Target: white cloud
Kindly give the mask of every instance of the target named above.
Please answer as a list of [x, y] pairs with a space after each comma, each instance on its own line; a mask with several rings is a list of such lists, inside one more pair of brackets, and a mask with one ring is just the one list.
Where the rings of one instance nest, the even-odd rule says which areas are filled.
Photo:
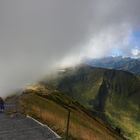
[[129, 36], [131, 30], [135, 29], [140, 26], [140, 20], [139, 16], [140, 10], [139, 6], [140, 4], [140, 0], [11, 0], [1, 0], [0, 3], [0, 68], [0, 96], [6, 96], [12, 91], [22, 87], [27, 84], [37, 80], [39, 77], [43, 77], [50, 69], [54, 64], [59, 63], [63, 66], [65, 66], [78, 63], [82, 57], [102, 57], [111, 53], [114, 48], [117, 48], [129, 55], [130, 47]]
[[137, 47], [135, 47], [135, 48], [131, 50], [132, 57], [140, 57], [140, 49]]
[[103, 30], [97, 34], [93, 36], [93, 38], [84, 46], [82, 51], [83, 51], [81, 56], [83, 57], [96, 58], [103, 57], [107, 56], [112, 55], [115, 50], [118, 52], [120, 51], [124, 55], [129, 55], [131, 38], [132, 32], [132, 27], [128, 24], [119, 24], [121, 25], [111, 27], [104, 30]]

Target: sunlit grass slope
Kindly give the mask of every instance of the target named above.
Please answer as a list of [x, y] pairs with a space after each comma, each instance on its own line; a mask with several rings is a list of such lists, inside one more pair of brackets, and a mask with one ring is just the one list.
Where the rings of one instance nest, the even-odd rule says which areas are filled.
[[20, 103], [22, 106], [24, 113], [32, 116], [47, 124], [54, 130], [63, 137], [61, 139], [65, 138], [66, 126], [68, 112], [66, 108], [69, 108], [71, 111], [70, 124], [69, 135], [69, 139], [86, 140], [122, 140], [121, 136], [120, 136], [112, 130], [108, 129], [106, 125], [101, 123], [94, 118], [90, 116], [89, 112], [82, 106], [76, 101], [67, 96], [66, 96], [59, 92], [55, 90], [47, 89], [47, 88], [40, 85], [36, 85], [29, 89], [24, 92], [24, 93], [20, 98]]

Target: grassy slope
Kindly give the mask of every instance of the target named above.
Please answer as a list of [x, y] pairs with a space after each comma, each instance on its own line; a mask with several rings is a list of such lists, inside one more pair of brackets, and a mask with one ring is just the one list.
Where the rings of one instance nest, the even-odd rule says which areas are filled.
[[33, 90], [27, 90], [20, 98], [20, 103], [22, 106], [26, 114], [29, 114], [34, 117], [46, 123], [64, 138], [66, 136], [64, 136], [66, 129], [66, 122], [68, 111], [63, 107], [67, 107], [71, 109], [70, 130], [70, 139], [87, 140], [121, 140], [122, 138], [110, 130], [104, 125], [99, 122], [95, 119], [91, 117], [87, 114], [87, 110], [84, 108], [77, 102], [57, 91], [51, 91], [43, 87], [37, 86], [40, 87]]
[[109, 92], [108, 90], [108, 95], [104, 106], [108, 117], [112, 125], [116, 125], [120, 127], [122, 129], [129, 139], [138, 140], [140, 139], [140, 119], [138, 119], [140, 116], [140, 104], [139, 100], [140, 96], [140, 82], [138, 78], [132, 74], [128, 73], [125, 73], [121, 71], [117, 72], [118, 71], [110, 71], [112, 72], [107, 72], [104, 77], [107, 87], [108, 85]]
[[90, 67], [91, 66], [81, 66], [79, 67], [74, 69], [70, 69], [55, 79], [50, 79], [52, 80], [47, 81], [47, 84], [52, 85], [59, 90], [73, 98], [77, 100], [83, 105], [87, 108], [93, 111], [95, 110], [104, 111], [106, 116], [106, 119], [113, 128], [117, 127], [121, 128], [122, 133], [129, 139], [135, 140], [139, 140], [140, 138], [140, 101], [139, 103], [140, 95], [140, 82], [139, 78], [132, 74], [128, 72], [112, 70], [103, 69]]
[[53, 79], [50, 78], [49, 82], [48, 80], [47, 82], [47, 86], [48, 84], [55, 87], [52, 88], [55, 88], [63, 92], [67, 95], [77, 100], [82, 104], [87, 107], [92, 108], [92, 107], [89, 103], [90, 100], [95, 99], [95, 97], [96, 97], [101, 84], [102, 84], [102, 77], [104, 73], [105, 72], [101, 69], [97, 69], [99, 68], [94, 69], [94, 72], [92, 67], [82, 67], [82, 69], [80, 68], [70, 69], [66, 72], [64, 73], [60, 73], [58, 77]]

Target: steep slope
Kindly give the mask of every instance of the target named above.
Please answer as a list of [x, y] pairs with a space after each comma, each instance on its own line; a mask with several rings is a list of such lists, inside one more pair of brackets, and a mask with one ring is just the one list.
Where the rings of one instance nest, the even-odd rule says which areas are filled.
[[98, 121], [93, 117], [91, 116], [90, 112], [78, 103], [78, 102], [63, 94], [58, 91], [54, 90], [51, 88], [46, 87], [43, 85], [38, 84], [33, 86], [32, 86], [26, 90], [24, 92], [20, 97], [20, 98], [19, 102], [25, 114], [29, 114], [35, 118], [36, 118], [46, 123], [53, 129], [63, 137], [61, 138], [65, 138], [66, 126], [66, 122], [68, 114], [68, 109], [71, 110], [70, 120], [69, 135], [69, 139], [74, 140], [72, 139], [79, 140], [123, 140], [123, 138], [116, 132], [111, 129], [107, 128], [108, 126]]
[[92, 66], [106, 68], [121, 70], [123, 70], [131, 72], [136, 74], [140, 74], [140, 59], [136, 59], [127, 57], [126, 58], [120, 57], [105, 57], [107, 58], [95, 59], [90, 59], [85, 61], [87, 62], [84, 62]]
[[68, 69], [64, 72], [59, 73], [59, 77], [48, 80], [45, 84], [53, 85], [54, 87], [69, 96], [77, 100], [88, 109], [92, 111], [94, 115], [95, 114], [103, 119], [107, 122], [115, 129], [119, 130], [119, 132], [129, 139], [137, 140], [140, 139], [140, 101], [139, 103], [140, 95], [140, 82], [139, 77], [136, 76], [131, 73], [122, 71], [115, 70], [111, 70], [98, 68], [94, 68], [90, 66], [85, 65], [79, 67]]

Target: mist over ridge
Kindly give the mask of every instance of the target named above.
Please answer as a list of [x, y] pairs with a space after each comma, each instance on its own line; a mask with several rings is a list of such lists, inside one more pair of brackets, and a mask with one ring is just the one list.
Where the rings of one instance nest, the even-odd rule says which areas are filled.
[[139, 31], [140, 21], [139, 17], [140, 9], [139, 10], [140, 0], [126, 0], [122, 1], [108, 0], [109, 1], [101, 0], [78, 0], [74, 1], [56, 0], [16, 0], [8, 0], [6, 1], [0, 1], [0, 69], [0, 96], [7, 96], [12, 92], [25, 86], [43, 77], [48, 73], [60, 66], [66, 66], [80, 63], [82, 59], [86, 57], [97, 58], [103, 57], [107, 55], [118, 54], [125, 56], [133, 56], [138, 57], [140, 56], [139, 41]]

